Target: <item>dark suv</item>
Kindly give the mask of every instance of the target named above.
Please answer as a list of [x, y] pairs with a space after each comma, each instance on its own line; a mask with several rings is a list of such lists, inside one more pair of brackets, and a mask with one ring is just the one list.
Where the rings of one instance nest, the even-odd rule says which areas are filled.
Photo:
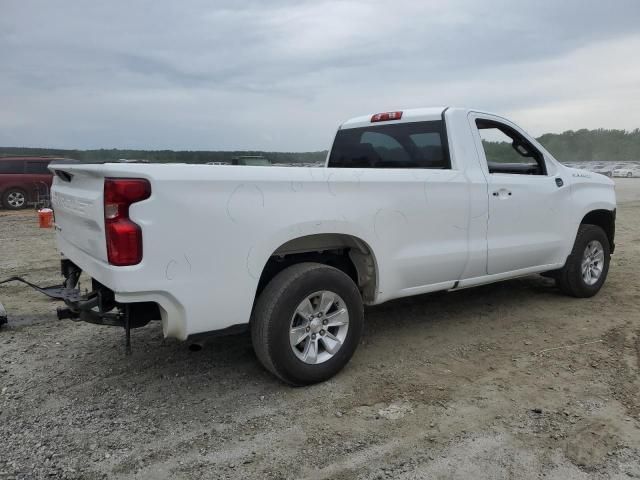
[[48, 157], [0, 157], [0, 199], [4, 208], [11, 209], [20, 209], [25, 207], [29, 204], [37, 201], [39, 195], [47, 195], [52, 182], [53, 175], [47, 168], [49, 163], [54, 160], [58, 161], [65, 159]]

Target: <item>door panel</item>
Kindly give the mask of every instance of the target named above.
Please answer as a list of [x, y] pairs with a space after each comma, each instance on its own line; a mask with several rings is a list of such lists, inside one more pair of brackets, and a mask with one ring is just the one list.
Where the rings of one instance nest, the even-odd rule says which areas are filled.
[[533, 175], [503, 174], [489, 174], [488, 260], [488, 275], [542, 265], [552, 264], [561, 261], [556, 257], [564, 244], [562, 208], [569, 191], [567, 187], [558, 187], [554, 177]]
[[[476, 146], [488, 178], [489, 216], [487, 224], [487, 274], [492, 275], [527, 268], [560, 263], [565, 261], [559, 257], [566, 242], [567, 221], [564, 207], [569, 200], [570, 190], [563, 182], [556, 182], [556, 175], [548, 175], [544, 156], [533, 144], [532, 139], [510, 122], [488, 115], [470, 114], [470, 122], [476, 138]], [[491, 140], [484, 144], [478, 125], [490, 128], [492, 124], [506, 131], [512, 143]], [[509, 170], [522, 173], [497, 173], [497, 170]]]

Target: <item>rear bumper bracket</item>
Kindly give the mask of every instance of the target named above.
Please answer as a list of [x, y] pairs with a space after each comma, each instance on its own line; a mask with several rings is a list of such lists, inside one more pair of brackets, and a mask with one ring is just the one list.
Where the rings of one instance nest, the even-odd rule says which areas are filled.
[[[157, 304], [149, 302], [126, 304], [117, 303], [114, 298], [114, 292], [93, 279], [93, 291], [83, 294], [77, 286], [81, 270], [69, 260], [62, 260], [61, 269], [65, 280], [63, 284], [44, 287], [39, 286], [20, 277], [15, 276], [2, 280], [0, 284], [11, 282], [20, 282], [53, 299], [63, 301], [66, 305], [57, 309], [57, 319], [72, 319], [102, 325], [120, 326], [125, 328], [125, 346], [127, 355], [131, 353], [131, 329], [141, 327], [153, 320], [160, 320], [160, 314]], [[0, 326], [7, 322], [7, 313], [0, 302]]]

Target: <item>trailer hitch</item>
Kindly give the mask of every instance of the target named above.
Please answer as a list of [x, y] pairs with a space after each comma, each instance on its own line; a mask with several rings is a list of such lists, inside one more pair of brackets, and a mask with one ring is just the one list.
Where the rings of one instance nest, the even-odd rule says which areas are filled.
[[[66, 287], [67, 283], [45, 287], [41, 287], [28, 281], [21, 277], [14, 276], [0, 281], [0, 284], [2, 284], [15, 281], [23, 283], [40, 292], [54, 299], [61, 300], [77, 301], [80, 300], [81, 296], [80, 290], [72, 287]], [[77, 282], [77, 279], [74, 286]]]
[[[56, 313], [59, 320], [68, 319], [104, 325], [123, 326], [125, 330], [125, 350], [127, 355], [131, 353], [130, 330], [132, 325], [129, 319], [130, 311], [128, 306], [122, 309], [115, 309], [115, 305], [112, 299], [105, 298], [111, 296], [99, 290], [88, 293], [83, 295], [80, 289], [76, 288], [81, 271], [73, 270], [63, 284], [42, 287], [17, 276], [12, 277], [2, 280], [0, 284], [11, 282], [20, 282], [53, 299], [63, 301], [66, 306], [57, 308]], [[8, 321], [6, 311], [0, 302], [0, 326]]]
[[[85, 294], [77, 287], [81, 271], [77, 266], [70, 261], [65, 259], [61, 264], [61, 270], [65, 279], [63, 284], [42, 287], [17, 276], [12, 277], [2, 280], [0, 284], [11, 282], [20, 282], [53, 299], [63, 301], [66, 306], [57, 308], [57, 316], [58, 320], [69, 319], [103, 325], [120, 326], [125, 328], [125, 350], [127, 354], [131, 354], [131, 329], [146, 325], [149, 321], [159, 319], [160, 315], [158, 307], [155, 303], [144, 302], [131, 304], [121, 304], [115, 301], [114, 292], [96, 281], [92, 279], [92, 291]], [[7, 316], [6, 311], [0, 302], [0, 325], [7, 323]]]
[[[39, 292], [44, 294], [53, 299], [74, 302], [78, 302], [81, 298], [81, 294], [79, 289], [74, 288], [77, 283], [77, 279], [76, 277], [72, 287], [66, 286], [73, 283], [65, 281], [65, 283], [60, 285], [54, 285], [45, 287], [41, 287], [28, 281], [21, 277], [14, 276], [3, 280], [0, 283], [1, 284], [12, 282], [20, 282], [29, 286]], [[57, 315], [59, 319], [64, 318], [74, 318], [73, 314], [69, 309], [62, 309], [59, 307], [57, 311]], [[5, 307], [0, 302], [0, 326], [9, 322]], [[67, 311], [61, 316], [62, 311], [66, 311]]]

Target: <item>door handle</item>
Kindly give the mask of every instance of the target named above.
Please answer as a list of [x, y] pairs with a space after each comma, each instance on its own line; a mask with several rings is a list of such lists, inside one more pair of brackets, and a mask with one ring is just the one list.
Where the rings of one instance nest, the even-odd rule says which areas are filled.
[[512, 192], [505, 189], [500, 189], [502, 190], [495, 191], [491, 194], [495, 197], [499, 197], [502, 196], [503, 198], [507, 196], [512, 196]]

